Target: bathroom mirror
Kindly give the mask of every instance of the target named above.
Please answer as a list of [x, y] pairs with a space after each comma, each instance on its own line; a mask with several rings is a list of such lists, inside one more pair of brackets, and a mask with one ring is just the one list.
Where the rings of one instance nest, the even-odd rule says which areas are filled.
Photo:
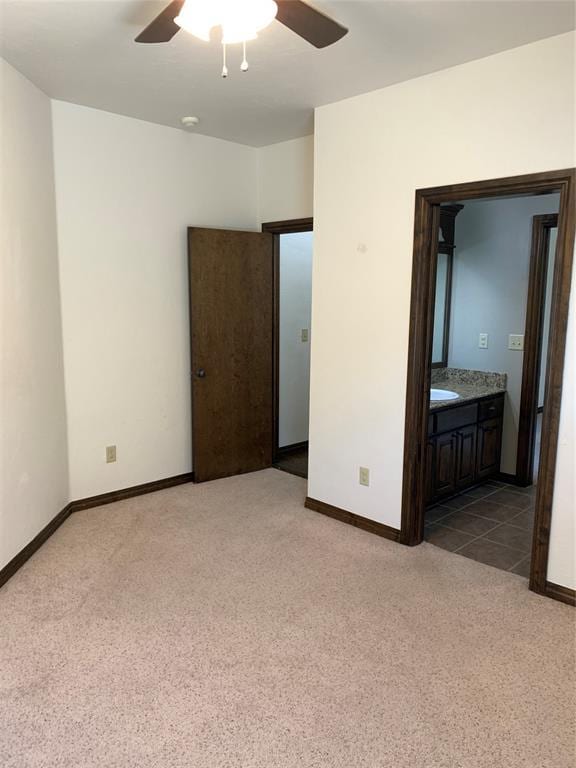
[[440, 243], [437, 259], [436, 286], [434, 317], [434, 327], [432, 353], [432, 368], [447, 367], [449, 333], [451, 285], [452, 277], [452, 249], [443, 247]]
[[450, 323], [450, 306], [452, 287], [453, 256], [455, 247], [455, 221], [457, 216], [464, 207], [461, 203], [440, 206], [440, 214], [436, 278], [436, 287], [434, 311], [434, 326], [431, 363], [433, 368], [447, 367], [448, 361], [449, 329]]

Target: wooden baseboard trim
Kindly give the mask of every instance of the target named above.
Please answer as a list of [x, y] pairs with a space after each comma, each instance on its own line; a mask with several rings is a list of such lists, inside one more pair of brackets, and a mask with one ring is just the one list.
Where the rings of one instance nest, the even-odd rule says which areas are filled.
[[299, 451], [305, 448], [308, 448], [308, 441], [304, 441], [300, 442], [276, 448], [276, 456], [278, 457], [295, 452]]
[[99, 506], [164, 489], [193, 481], [194, 477], [193, 472], [179, 475], [87, 498], [73, 501], [67, 504], [13, 559], [0, 570], [0, 587], [7, 582], [62, 524], [70, 515], [74, 512]]
[[545, 589], [542, 594], [548, 597], [576, 607], [576, 590], [566, 587], [547, 581], [546, 582]]
[[71, 502], [72, 510], [74, 512], [108, 504], [145, 494], [151, 493], [182, 484], [194, 482], [194, 473], [191, 472], [127, 488], [77, 500]]
[[518, 486], [522, 485], [518, 480], [516, 475], [510, 474], [511, 473], [498, 472], [493, 478], [493, 479], [509, 484]]
[[73, 510], [71, 504], [67, 504], [20, 552], [0, 570], [0, 587], [8, 581], [24, 564], [47, 540], [60, 526], [69, 516]]
[[305, 507], [338, 520], [341, 522], [351, 525], [393, 541], [399, 541], [400, 531], [384, 524], [369, 519], [321, 501], [308, 497], [305, 499]]

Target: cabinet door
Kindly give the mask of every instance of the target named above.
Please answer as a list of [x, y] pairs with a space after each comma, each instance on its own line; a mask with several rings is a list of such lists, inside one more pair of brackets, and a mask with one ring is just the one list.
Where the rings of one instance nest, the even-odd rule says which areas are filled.
[[435, 449], [436, 443], [435, 439], [431, 438], [427, 442], [426, 457], [426, 484], [425, 488], [426, 502], [428, 504], [433, 500], [435, 495], [434, 482], [434, 469]]
[[502, 436], [502, 421], [499, 417], [482, 422], [478, 426], [477, 472], [478, 479], [490, 476], [498, 472], [500, 467], [500, 460]]
[[475, 424], [461, 429], [457, 433], [458, 443], [456, 463], [456, 486], [459, 488], [467, 487], [474, 483], [476, 476], [476, 457], [477, 435], [477, 428]]
[[449, 495], [455, 492], [456, 488], [455, 478], [456, 472], [457, 437], [452, 433], [447, 433], [438, 436], [435, 441], [435, 452], [434, 493], [434, 497]]

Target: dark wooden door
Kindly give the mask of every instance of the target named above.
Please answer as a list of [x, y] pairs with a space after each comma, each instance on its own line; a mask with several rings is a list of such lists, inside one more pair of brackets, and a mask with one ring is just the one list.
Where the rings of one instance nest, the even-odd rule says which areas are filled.
[[271, 234], [196, 228], [189, 228], [188, 233], [191, 344], [192, 402], [192, 446], [195, 481], [200, 482], [261, 469], [271, 465], [273, 440], [273, 243]]
[[456, 457], [457, 439], [455, 435], [451, 433], [447, 433], [436, 436], [435, 445], [435, 467], [434, 490], [435, 496], [444, 496], [454, 493], [456, 489], [455, 477], [456, 465]]
[[477, 428], [475, 424], [461, 429], [457, 432], [458, 442], [456, 469], [456, 484], [457, 488], [470, 486], [474, 482], [476, 475], [476, 456]]
[[502, 436], [502, 418], [496, 418], [481, 422], [478, 426], [477, 471], [477, 475], [479, 479], [490, 476], [499, 471]]

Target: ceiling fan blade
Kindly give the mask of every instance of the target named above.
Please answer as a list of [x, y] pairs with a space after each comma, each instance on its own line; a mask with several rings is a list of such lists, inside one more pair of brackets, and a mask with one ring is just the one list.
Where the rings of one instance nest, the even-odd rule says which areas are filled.
[[316, 9], [301, 0], [276, 0], [278, 7], [276, 19], [317, 48], [323, 48], [336, 42], [347, 34], [348, 29]]
[[178, 15], [185, 0], [174, 0], [135, 38], [135, 42], [142, 43], [160, 43], [170, 41], [175, 34], [181, 29], [174, 21], [174, 18]]

